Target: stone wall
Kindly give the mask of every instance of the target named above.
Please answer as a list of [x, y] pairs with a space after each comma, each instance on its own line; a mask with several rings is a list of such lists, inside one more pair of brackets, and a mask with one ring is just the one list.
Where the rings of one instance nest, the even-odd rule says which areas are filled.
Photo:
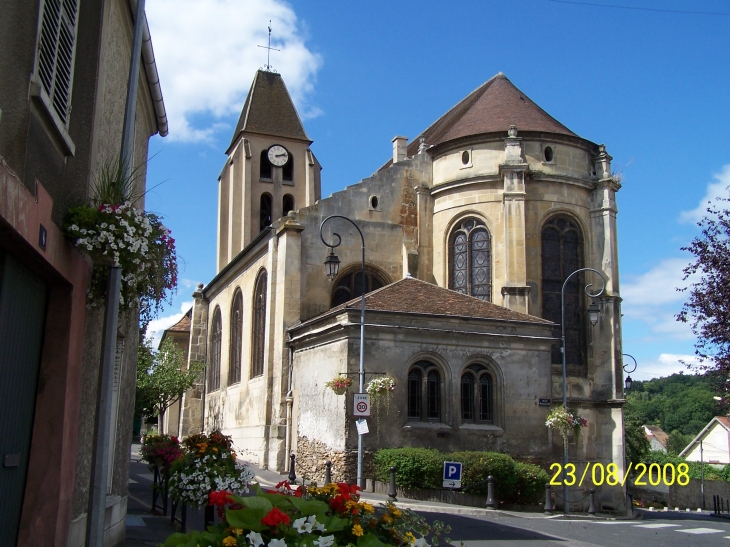
[[357, 450], [336, 451], [330, 449], [322, 442], [304, 437], [298, 437], [297, 441], [296, 464], [295, 468], [297, 477], [315, 481], [319, 484], [324, 484], [326, 468], [325, 461], [332, 461], [331, 469], [333, 482], [355, 482], [357, 467]]
[[[683, 486], [676, 484], [668, 487], [661, 484], [655, 487], [650, 485], [639, 487], [631, 485], [626, 488], [635, 500], [641, 499], [645, 501], [663, 503], [671, 509], [679, 508], [681, 510], [702, 508], [702, 496], [701, 487], [703, 482], [699, 479], [690, 479], [689, 484]], [[730, 481], [705, 480], [704, 484], [705, 496], [705, 508], [712, 509], [712, 499], [715, 494], [725, 499], [730, 499]]]

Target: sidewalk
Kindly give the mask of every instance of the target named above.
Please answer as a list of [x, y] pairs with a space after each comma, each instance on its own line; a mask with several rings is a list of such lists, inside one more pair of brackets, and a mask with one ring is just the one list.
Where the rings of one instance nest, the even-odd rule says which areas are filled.
[[[155, 546], [164, 542], [167, 537], [177, 531], [170, 521], [169, 515], [165, 517], [151, 514], [151, 476], [145, 464], [140, 462], [139, 445], [134, 443], [131, 450], [130, 477], [128, 508], [128, 514], [126, 518], [126, 539], [121, 547]], [[518, 518], [535, 519], [563, 519], [563, 514], [546, 515], [541, 513], [529, 513], [462, 506], [436, 502], [399, 498], [396, 503], [399, 508], [408, 509], [422, 513], [432, 513], [493, 518], [500, 515]], [[257, 482], [263, 489], [272, 488], [278, 483], [288, 479], [288, 477], [269, 470], [263, 470], [251, 464]], [[196, 529], [201, 530], [203, 526], [203, 510], [196, 511], [188, 509], [188, 531]], [[384, 494], [364, 491], [360, 494], [362, 500], [377, 506], [386, 502], [389, 497]], [[607, 515], [590, 516], [583, 514], [571, 514], [570, 519], [581, 518], [596, 520], [605, 520], [614, 518]], [[642, 518], [638, 515], [633, 518]]]

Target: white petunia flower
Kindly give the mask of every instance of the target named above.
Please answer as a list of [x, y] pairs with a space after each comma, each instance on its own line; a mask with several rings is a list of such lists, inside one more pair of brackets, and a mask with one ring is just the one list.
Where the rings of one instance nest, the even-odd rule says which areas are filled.
[[334, 543], [334, 535], [330, 535], [328, 536], [324, 536], [317, 539], [314, 543], [317, 547], [331, 547]]
[[287, 547], [286, 542], [285, 540], [281, 539], [272, 539], [268, 545], [268, 547]]
[[416, 547], [430, 547], [430, 545], [426, 542], [425, 538], [422, 537], [415, 540], [414, 545]]

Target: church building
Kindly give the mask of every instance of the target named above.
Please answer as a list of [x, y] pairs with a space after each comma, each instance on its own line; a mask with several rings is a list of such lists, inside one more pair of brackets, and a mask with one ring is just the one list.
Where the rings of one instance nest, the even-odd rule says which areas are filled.
[[[570, 437], [570, 461], [624, 465], [622, 350], [615, 193], [619, 190], [605, 147], [581, 138], [548, 114], [500, 72], [466, 97], [413, 139], [395, 136], [392, 157], [370, 177], [321, 199], [320, 165], [280, 74], [259, 70], [255, 76], [228, 149], [219, 180], [217, 275], [197, 289], [189, 322], [189, 359], [207, 362], [204, 383], [186, 393], [180, 413], [181, 436], [219, 428], [233, 438], [242, 456], [261, 466], [284, 472], [295, 453], [298, 475], [322, 480], [325, 460], [333, 461], [333, 478], [354, 481], [357, 440], [353, 404], [360, 354], [360, 295], [367, 292], [363, 356], [367, 380], [386, 374], [396, 381], [396, 389], [373, 410], [364, 439], [367, 479], [369, 454], [378, 448], [410, 446], [454, 450], [492, 450], [546, 465], [562, 460], [562, 438], [544, 425], [551, 405], [562, 403], [561, 292], [566, 277], [580, 268], [594, 268], [605, 277], [605, 292], [595, 300], [601, 313], [593, 327], [586, 311], [592, 300], [583, 289], [590, 283], [594, 294], [603, 283], [592, 271], [572, 276], [564, 289], [568, 404], [590, 424], [577, 440]], [[350, 374], [354, 386], [343, 396], [324, 386], [339, 374]], [[339, 273], [330, 281], [324, 262], [338, 238]], [[604, 505], [622, 506], [623, 490], [608, 491], [598, 494]], [[365, 287], [361, 280], [362, 244], [358, 228], [364, 236]], [[357, 226], [337, 217], [320, 226], [329, 215], [345, 215]]]

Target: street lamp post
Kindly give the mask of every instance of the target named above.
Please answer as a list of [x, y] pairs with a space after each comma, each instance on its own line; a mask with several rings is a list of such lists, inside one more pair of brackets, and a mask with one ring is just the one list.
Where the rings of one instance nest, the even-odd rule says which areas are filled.
[[[592, 284], [586, 285], [584, 289], [585, 294], [592, 299], [596, 298], [604, 293], [606, 280], [600, 272], [591, 268], [581, 268], [568, 275], [563, 284], [561, 291], [561, 327], [562, 331], [561, 338], [562, 344], [561, 348], [562, 352], [562, 376], [563, 398], [563, 407], [567, 412], [567, 369], [566, 352], [565, 319], [565, 289], [571, 277], [583, 271], [591, 271], [597, 274], [601, 278], [603, 285], [597, 293], [592, 294], [588, 291]], [[568, 486], [565, 479], [566, 467], [568, 463], [568, 444], [567, 437], [564, 441], [563, 468], [563, 485], [564, 513], [567, 514], [569, 509], [568, 496]], [[600, 311], [598, 304], [593, 300], [588, 309], [589, 319], [593, 327], [597, 324]]]
[[636, 369], [638, 365], [636, 359], [632, 355], [628, 354], [621, 354], [624, 356], [630, 357], [633, 361], [633, 367], [631, 370], [627, 370], [630, 365], [626, 364], [623, 364], [623, 370], [627, 373], [627, 377], [625, 379], [625, 391], [629, 391], [631, 389], [633, 382], [630, 376], [630, 373], [633, 373]]
[[[330, 215], [323, 220], [320, 225], [319, 235], [323, 243], [330, 248], [330, 252], [325, 261], [325, 267], [327, 276], [332, 280], [336, 277], [339, 269], [339, 258], [334, 253], [334, 248], [338, 247], [341, 243], [341, 238], [339, 234], [333, 232], [332, 236], [336, 237], [336, 241], [332, 244], [328, 243], [324, 238], [323, 233], [323, 227], [330, 219], [339, 218], [350, 222], [357, 230], [361, 238], [362, 244], [361, 285], [362, 294], [361, 299], [360, 330], [359, 375], [359, 393], [363, 393], [365, 376], [364, 361], [365, 296], [366, 290], [365, 261], [365, 243], [363, 233], [355, 223], [350, 218], [340, 215]], [[365, 487], [363, 479], [363, 435], [358, 432], [357, 482], [361, 489]]]

